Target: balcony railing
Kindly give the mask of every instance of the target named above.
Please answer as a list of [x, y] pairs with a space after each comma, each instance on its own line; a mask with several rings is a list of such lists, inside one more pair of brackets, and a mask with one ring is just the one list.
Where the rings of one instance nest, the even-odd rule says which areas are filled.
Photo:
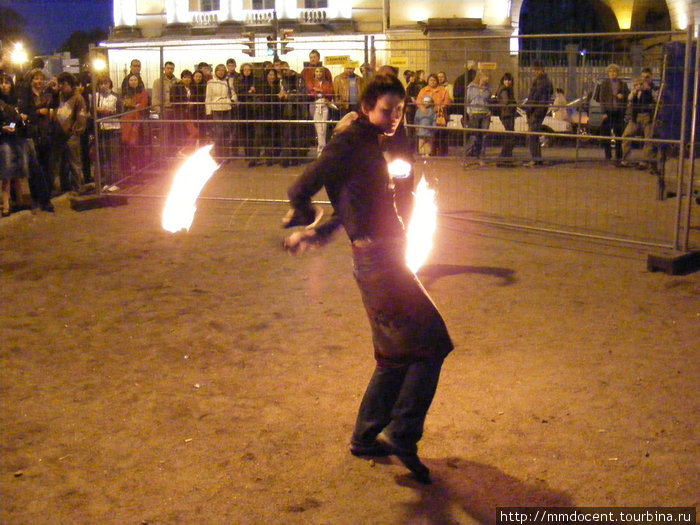
[[325, 23], [328, 19], [328, 9], [324, 8], [317, 8], [315, 9], [299, 9], [299, 22], [303, 24], [320, 24]]
[[245, 21], [246, 25], [271, 25], [273, 22], [275, 9], [269, 9], [267, 10], [247, 10], [245, 13]]
[[217, 26], [219, 23], [218, 15], [217, 12], [196, 12], [192, 14], [192, 23], [191, 21], [193, 27], [208, 27]]
[[[274, 22], [274, 9], [261, 10], [257, 9], [253, 10], [244, 10], [245, 25], [254, 26], [271, 26]], [[328, 13], [328, 9], [324, 8], [317, 8], [315, 9], [299, 9], [297, 19], [300, 24], [323, 24], [329, 21]], [[191, 13], [191, 26], [201, 28], [214, 27], [226, 20], [220, 20], [217, 11], [201, 11]]]

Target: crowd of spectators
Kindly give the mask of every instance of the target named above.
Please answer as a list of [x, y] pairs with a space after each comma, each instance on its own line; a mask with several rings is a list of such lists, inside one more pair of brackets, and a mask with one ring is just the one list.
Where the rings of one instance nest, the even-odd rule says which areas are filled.
[[[112, 78], [105, 74], [97, 75], [94, 96], [89, 76], [64, 73], [48, 80], [38, 62], [22, 79], [0, 72], [0, 111], [2, 118], [0, 149], [3, 215], [10, 214], [13, 194], [16, 208], [22, 207], [18, 181], [27, 177], [33, 208], [52, 211], [51, 195], [61, 192], [82, 192], [93, 181], [95, 114], [100, 133], [100, 161], [103, 171], [124, 177], [138, 177], [147, 160], [155, 128], [169, 154], [183, 156], [192, 153], [201, 141], [214, 142], [214, 155], [224, 162], [232, 158], [246, 158], [250, 169], [262, 164], [296, 165], [312, 151], [318, 154], [323, 149], [336, 121], [358, 108], [360, 93], [373, 72], [368, 64], [347, 63], [335, 79], [315, 49], [301, 71], [294, 71], [287, 62], [277, 59], [258, 65], [243, 63], [238, 72], [235, 58], [213, 67], [204, 61], [176, 75], [176, 64], [167, 60], [160, 75], [149, 88], [141, 77], [141, 61], [134, 59], [116, 92]], [[486, 142], [480, 130], [488, 129], [493, 116], [498, 116], [506, 131], [514, 131], [517, 105], [511, 73], [504, 74], [495, 90], [490, 87], [490, 74], [471, 60], [453, 85], [443, 70], [426, 75], [425, 70], [405, 71], [407, 132], [418, 152], [425, 156], [447, 156], [450, 118], [456, 114], [464, 126], [475, 130], [469, 137], [464, 152], [482, 165]], [[605, 112], [604, 130], [619, 136], [650, 135], [651, 77], [640, 79], [633, 92], [617, 79], [618, 67], [608, 67], [610, 78], [601, 89], [601, 104]], [[539, 131], [555, 92], [540, 61], [533, 62], [533, 81], [524, 105], [529, 131]], [[541, 150], [537, 137], [527, 136], [532, 166], [541, 162]], [[500, 157], [512, 157], [515, 136], [504, 134]], [[624, 164], [630, 152], [630, 142], [616, 141], [616, 156]], [[607, 159], [612, 156], [610, 141], [602, 141]], [[399, 71], [384, 65], [396, 75]]]

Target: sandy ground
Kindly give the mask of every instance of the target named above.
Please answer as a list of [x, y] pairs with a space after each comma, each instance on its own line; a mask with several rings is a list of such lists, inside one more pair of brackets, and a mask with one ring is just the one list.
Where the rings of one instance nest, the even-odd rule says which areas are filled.
[[353, 279], [348, 244], [342, 237], [324, 249], [294, 259], [281, 252], [279, 220], [286, 208], [274, 203], [203, 202], [190, 232], [171, 235], [158, 224], [162, 201], [141, 197], [122, 207], [73, 212], [65, 199], [58, 201], [56, 215], [22, 213], [2, 221], [0, 396], [0, 522], [4, 524], [451, 524], [495, 523], [497, 507], [520, 505], [630, 506], [699, 506], [700, 487], [699, 401], [700, 273], [675, 277], [646, 271], [646, 250], [497, 229], [443, 217], [434, 252], [420, 276], [444, 316], [457, 348], [447, 359], [419, 451], [435, 478], [431, 486], [418, 485], [395, 459], [372, 462], [350, 456], [348, 444], [358, 404], [373, 367], [369, 329]]

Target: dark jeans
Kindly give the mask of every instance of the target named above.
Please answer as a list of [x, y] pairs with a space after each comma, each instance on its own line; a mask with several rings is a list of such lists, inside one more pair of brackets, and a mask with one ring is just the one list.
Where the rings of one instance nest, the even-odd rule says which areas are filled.
[[[503, 142], [500, 157], [512, 157], [515, 139], [514, 134], [507, 134], [503, 136]], [[501, 121], [506, 131], [514, 131], [514, 127], [515, 117], [511, 116], [502, 116]]]
[[[527, 144], [532, 160], [541, 160], [541, 148], [539, 135], [527, 135]], [[534, 114], [527, 117], [529, 131], [537, 133], [542, 131], [542, 124], [544, 119], [544, 115], [540, 116], [539, 114]]]
[[28, 172], [28, 180], [31, 196], [35, 204], [46, 206], [50, 204], [51, 194], [51, 186], [44, 170], [39, 161], [34, 142], [31, 138], [26, 138], [23, 142], [24, 151], [23, 162], [26, 162], [26, 168]]
[[430, 360], [422, 361], [399, 367], [376, 367], [365, 393], [359, 410], [352, 440], [355, 444], [371, 445], [382, 430], [397, 446], [412, 452], [417, 451], [417, 443], [422, 437], [425, 419], [437, 388], [443, 357]]
[[[619, 110], [606, 111], [607, 118], [603, 119], [601, 126], [601, 135], [605, 136], [609, 136], [612, 131], [616, 137], [621, 137], [624, 131], [625, 125], [624, 117], [626, 113], [624, 109]], [[605, 154], [606, 159], [612, 159], [611, 144], [611, 140], [603, 140], [602, 144]], [[616, 159], [622, 159], [622, 142], [618, 139], [615, 143], [615, 153]]]

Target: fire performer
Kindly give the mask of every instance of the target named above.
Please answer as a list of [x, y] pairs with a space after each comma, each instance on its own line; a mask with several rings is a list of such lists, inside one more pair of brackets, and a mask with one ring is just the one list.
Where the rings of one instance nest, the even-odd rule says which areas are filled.
[[[360, 101], [362, 115], [344, 131], [335, 135], [318, 158], [302, 174], [288, 190], [292, 210], [284, 222], [286, 227], [314, 224], [287, 237], [285, 247], [292, 254], [300, 254], [310, 247], [326, 244], [335, 230], [343, 226], [352, 244], [354, 271], [372, 331], [376, 366], [360, 406], [350, 448], [352, 455], [365, 457], [394, 455], [423, 483], [430, 483], [429, 470], [417, 456], [417, 444], [422, 436], [425, 419], [435, 393], [443, 361], [453, 347], [443, 319], [421, 284], [405, 263], [406, 233], [395, 207], [393, 186], [382, 150], [382, 142], [395, 133], [403, 117], [405, 90], [396, 76], [377, 73], [366, 86]], [[324, 186], [334, 209], [334, 215], [326, 222], [315, 224], [316, 214], [310, 200]]]

